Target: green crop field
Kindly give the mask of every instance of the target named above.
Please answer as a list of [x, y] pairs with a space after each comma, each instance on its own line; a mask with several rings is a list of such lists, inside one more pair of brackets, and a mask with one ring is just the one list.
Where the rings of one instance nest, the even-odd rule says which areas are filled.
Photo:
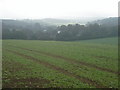
[[3, 40], [2, 43], [2, 50], [3, 48], [2, 59], [3, 70], [2, 74], [3, 84], [3, 88], [56, 88], [118, 88], [118, 74], [119, 76], [118, 67], [118, 45], [117, 38], [105, 38], [101, 39], [76, 41], [72, 42], [56, 41], [51, 41], [29, 40]]

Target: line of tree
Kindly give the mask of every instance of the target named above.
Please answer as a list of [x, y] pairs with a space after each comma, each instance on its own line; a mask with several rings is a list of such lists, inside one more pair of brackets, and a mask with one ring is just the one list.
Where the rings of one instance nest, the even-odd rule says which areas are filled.
[[57, 26], [59, 27], [53, 26], [42, 26], [38, 23], [36, 23], [31, 26], [31, 25], [26, 27], [18, 26], [20, 25], [16, 26], [14, 26], [6, 25], [3, 21], [2, 31], [3, 29], [2, 34], [2, 39], [17, 39], [34, 40], [50, 40], [67, 41], [82, 40], [89, 39], [93, 39], [98, 38], [109, 37], [118, 36], [118, 26], [112, 26], [112, 27], [96, 24], [98, 23], [90, 24], [83, 25], [77, 24], [72, 24]]

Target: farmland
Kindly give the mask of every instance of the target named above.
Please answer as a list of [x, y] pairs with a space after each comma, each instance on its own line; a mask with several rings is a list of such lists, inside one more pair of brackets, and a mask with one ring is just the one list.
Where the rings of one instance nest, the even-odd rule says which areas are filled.
[[21, 88], [19, 87], [28, 88], [59, 88], [118, 88], [118, 73], [119, 75], [118, 68], [118, 47], [117, 38], [103, 38], [103, 39], [75, 41], [71, 42], [58, 41], [26, 40], [3, 40], [2, 44], [3, 52], [2, 60], [3, 70], [2, 74], [3, 73], [2, 77], [3, 81], [3, 88]]

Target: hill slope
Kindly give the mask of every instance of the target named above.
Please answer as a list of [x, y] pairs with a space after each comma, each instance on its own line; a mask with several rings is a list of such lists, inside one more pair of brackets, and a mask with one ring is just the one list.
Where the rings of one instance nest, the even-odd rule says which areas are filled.
[[98, 39], [86, 40], [81, 41], [81, 42], [90, 43], [105, 44], [116, 45], [118, 44], [118, 37], [112, 37], [110, 38], [106, 38]]

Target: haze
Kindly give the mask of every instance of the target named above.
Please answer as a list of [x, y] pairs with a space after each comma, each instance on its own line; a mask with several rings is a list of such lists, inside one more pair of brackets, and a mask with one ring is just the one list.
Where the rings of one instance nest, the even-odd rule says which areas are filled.
[[117, 17], [118, 15], [118, 0], [0, 0], [0, 18], [9, 19], [33, 19], [50, 18], [63, 18], [67, 19], [74, 18], [96, 17]]

